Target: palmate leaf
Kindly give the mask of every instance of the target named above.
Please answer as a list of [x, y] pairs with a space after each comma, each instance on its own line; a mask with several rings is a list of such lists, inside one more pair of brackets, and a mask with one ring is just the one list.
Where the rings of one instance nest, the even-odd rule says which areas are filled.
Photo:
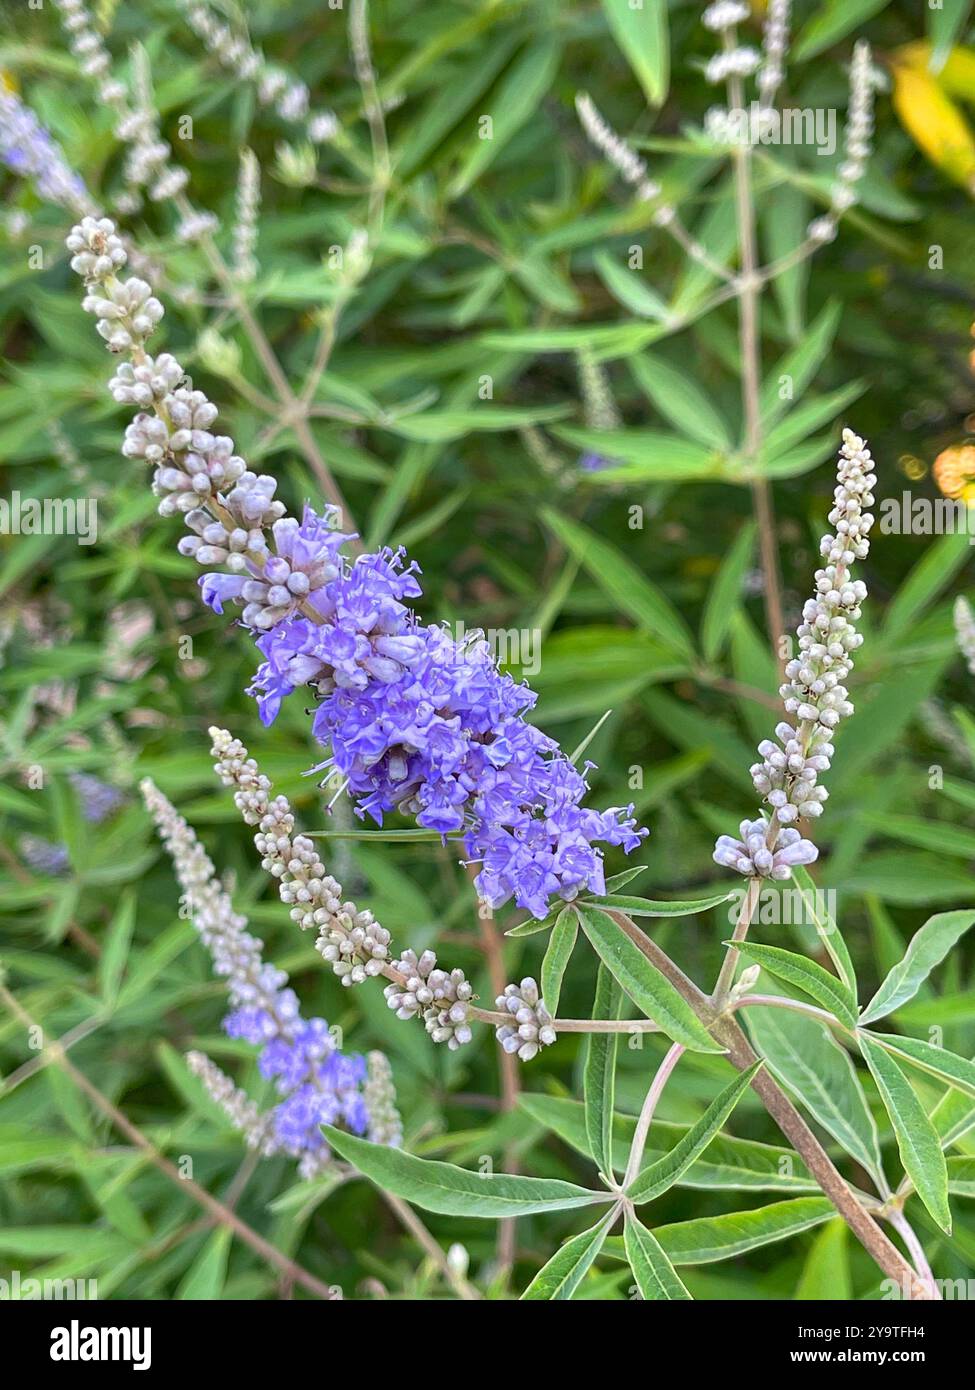
[[650, 962], [613, 919], [602, 910], [578, 902], [575, 906], [583, 929], [600, 958], [632, 1000], [674, 1041], [681, 1043], [692, 1051], [719, 1053], [725, 1051], [708, 1033], [704, 1026], [675, 988]]
[[[591, 1033], [586, 1038], [584, 1070], [584, 1112], [589, 1151], [599, 1171], [608, 1181], [612, 1175], [612, 1123], [615, 1093], [615, 1070], [619, 1034]], [[593, 1018], [619, 1019], [624, 995], [610, 971], [602, 963], [598, 970], [593, 1012]]]
[[627, 1211], [624, 1227], [624, 1244], [627, 1257], [643, 1300], [690, 1300], [691, 1296], [674, 1269], [667, 1255], [654, 1235], [631, 1213]]
[[947, 1168], [939, 1136], [906, 1076], [884, 1047], [867, 1033], [861, 1031], [857, 1036], [861, 1051], [873, 1076], [893, 1126], [902, 1163], [920, 1198], [939, 1227], [947, 1233], [951, 1232], [951, 1216], [948, 1203]]
[[833, 1039], [825, 1025], [807, 1017], [775, 1007], [756, 1007], [745, 1010], [748, 1029], [757, 1052], [764, 1056], [776, 1078], [792, 1092], [826, 1131], [871, 1174], [879, 1175], [882, 1171], [877, 1131], [854, 1066], [847, 1052]]
[[855, 1002], [844, 983], [810, 959], [784, 949], [745, 942], [739, 945], [740, 951], [774, 975], [799, 989], [851, 1028], [856, 1024]]
[[[785, 1147], [717, 1134], [702, 1155], [678, 1175], [674, 1185], [701, 1190], [742, 1191], [814, 1192], [819, 1190], [796, 1153]], [[583, 1156], [590, 1157], [582, 1103], [569, 1098], [530, 1093], [519, 1096], [519, 1106]], [[648, 1163], [663, 1159], [689, 1132], [690, 1127], [656, 1119], [651, 1127], [650, 1140], [644, 1156]], [[613, 1118], [613, 1167], [624, 1170], [636, 1125], [635, 1117], [616, 1113]]]
[[328, 1125], [322, 1125], [322, 1131], [331, 1147], [364, 1175], [385, 1189], [424, 1209], [444, 1215], [499, 1218], [575, 1208], [612, 1200], [610, 1193], [590, 1191], [560, 1180], [489, 1173], [481, 1174], [438, 1161], [421, 1159], [397, 1149], [358, 1138]]
[[860, 1025], [872, 1022], [894, 1011], [913, 997], [932, 971], [944, 958], [964, 933], [975, 921], [975, 911], [956, 911], [937, 914], [929, 919], [913, 937], [902, 960], [893, 967], [875, 995], [860, 1015]]
[[679, 1178], [707, 1148], [733, 1110], [754, 1076], [764, 1063], [761, 1059], [734, 1079], [711, 1104], [700, 1119], [692, 1126], [671, 1151], [642, 1170], [627, 1190], [627, 1195], [633, 1203], [637, 1204], [651, 1201], [676, 1183]]
[[600, 1251], [617, 1213], [615, 1207], [593, 1227], [568, 1240], [535, 1276], [521, 1297], [523, 1301], [558, 1301], [571, 1299]]

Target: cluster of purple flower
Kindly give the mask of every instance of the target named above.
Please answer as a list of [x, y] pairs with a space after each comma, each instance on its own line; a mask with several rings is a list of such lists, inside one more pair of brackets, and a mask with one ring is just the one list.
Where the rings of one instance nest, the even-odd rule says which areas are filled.
[[264, 1077], [275, 1082], [280, 1101], [261, 1125], [262, 1152], [286, 1152], [299, 1159], [302, 1176], [314, 1176], [331, 1155], [319, 1128], [322, 1123], [343, 1123], [357, 1134], [367, 1131], [370, 1119], [362, 1088], [367, 1072], [365, 1058], [340, 1052], [324, 1018], [304, 1019], [286, 973], [263, 960], [262, 942], [247, 931], [247, 919], [235, 911], [230, 897], [190, 825], [148, 779], [142, 783], [142, 794], [170, 856], [195, 928], [213, 960], [214, 972], [226, 982], [231, 1010], [222, 1023], [228, 1035], [259, 1048], [259, 1069]]
[[500, 672], [486, 644], [477, 634], [459, 644], [442, 625], [423, 625], [405, 602], [420, 595], [417, 566], [389, 548], [348, 561], [339, 552], [347, 538], [307, 508], [302, 522], [275, 522], [276, 556], [247, 560], [245, 572], [202, 576], [203, 598], [219, 613], [228, 598], [245, 603], [244, 622], [258, 631], [257, 644], [264, 658], [252, 685], [264, 724], [273, 722], [286, 695], [309, 683], [321, 700], [313, 721], [315, 735], [332, 753], [318, 769], [334, 767], [346, 781], [360, 813], [380, 823], [391, 810], [414, 815], [419, 825], [444, 835], [462, 833], [467, 856], [483, 865], [476, 881], [481, 897], [496, 908], [509, 899], [541, 919], [555, 896], [570, 900], [581, 891], [604, 892], [603, 859], [596, 842], [633, 850], [647, 831], [635, 829], [631, 807], [598, 812], [581, 807], [589, 763], [580, 771], [562, 754], [557, 744], [524, 719], [537, 697], [527, 686]]
[[301, 1019], [293, 992], [285, 989], [276, 995], [279, 1002], [294, 1008], [294, 1020], [282, 1031], [279, 1012], [252, 1006], [235, 1010], [223, 1020], [227, 1035], [261, 1046], [258, 1065], [263, 1077], [274, 1080], [282, 1099], [274, 1111], [273, 1134], [282, 1148], [302, 1158], [325, 1158], [326, 1148], [319, 1125], [343, 1123], [357, 1135], [366, 1132], [368, 1115], [361, 1088], [366, 1078], [365, 1058], [357, 1054], [346, 1055], [337, 1050], [324, 1018]]
[[0, 84], [0, 161], [21, 177], [33, 180], [40, 196], [58, 204], [74, 209], [87, 209], [90, 201], [84, 182], [68, 165], [63, 152], [29, 107], [13, 92]]

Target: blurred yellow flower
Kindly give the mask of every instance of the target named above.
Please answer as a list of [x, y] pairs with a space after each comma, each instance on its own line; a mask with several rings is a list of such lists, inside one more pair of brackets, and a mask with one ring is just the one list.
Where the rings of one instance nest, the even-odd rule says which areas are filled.
[[[937, 78], [928, 70], [929, 45], [911, 44], [897, 51], [890, 60], [893, 85], [892, 103], [901, 123], [922, 152], [951, 179], [975, 195], [975, 139], [964, 115], [949, 94], [949, 82], [964, 86], [964, 95], [975, 100], [975, 87], [970, 80], [965, 86], [961, 81], [967, 66], [966, 51], [954, 49]], [[969, 54], [970, 61], [975, 65], [975, 54]]]
[[975, 445], [953, 445], [940, 452], [933, 465], [933, 473], [940, 489], [946, 497], [975, 503]]

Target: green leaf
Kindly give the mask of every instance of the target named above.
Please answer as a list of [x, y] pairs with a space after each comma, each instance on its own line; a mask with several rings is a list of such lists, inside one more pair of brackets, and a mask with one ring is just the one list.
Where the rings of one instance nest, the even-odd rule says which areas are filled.
[[634, 378], [658, 411], [681, 433], [702, 444], [725, 451], [733, 446], [726, 425], [709, 400], [690, 378], [686, 371], [679, 370], [663, 359], [645, 353], [631, 359], [629, 365]]
[[888, 1051], [908, 1061], [921, 1070], [970, 1097], [975, 1098], [975, 1063], [957, 1054], [923, 1040], [899, 1035], [886, 1035], [872, 1032], [868, 1035], [878, 1042]]
[[593, 1227], [567, 1241], [535, 1276], [521, 1297], [523, 1301], [545, 1300], [556, 1301], [571, 1299], [600, 1251], [616, 1214], [615, 1207]]
[[666, 0], [642, 0], [641, 5], [635, 6], [628, 0], [601, 0], [602, 5], [610, 30], [638, 80], [649, 105], [659, 107], [666, 99], [669, 82], [669, 44]]
[[828, 304], [808, 329], [801, 342], [778, 362], [762, 386], [761, 405], [763, 427], [767, 429], [790, 408], [793, 401], [800, 397], [826, 357], [834, 339], [841, 315], [841, 305], [835, 301]]
[[[717, 1134], [703, 1155], [678, 1177], [676, 1185], [700, 1190], [809, 1192], [819, 1190], [795, 1152], [783, 1147]], [[519, 1106], [538, 1122], [550, 1129], [581, 1155], [590, 1157], [582, 1102], [565, 1098], [524, 1092], [519, 1098]], [[648, 1162], [661, 1158], [684, 1138], [691, 1127], [654, 1119], [645, 1156]], [[613, 1118], [614, 1168], [624, 1171], [635, 1130], [636, 1117], [616, 1113]]]
[[705, 1150], [723, 1125], [757, 1072], [764, 1063], [761, 1059], [733, 1080], [710, 1105], [703, 1115], [668, 1154], [644, 1168], [627, 1190], [628, 1197], [635, 1204], [651, 1201], [676, 1183], [678, 1179]]
[[[589, 1151], [599, 1171], [609, 1183], [612, 1178], [612, 1126], [615, 1092], [615, 1071], [619, 1034], [591, 1033], [586, 1038], [583, 1075], [585, 1120]], [[602, 963], [599, 967], [592, 1016], [596, 1018], [619, 1019], [622, 1007], [622, 993], [610, 971]]]
[[618, 910], [630, 916], [659, 917], [663, 918], [693, 915], [710, 909], [732, 898], [738, 889], [731, 889], [722, 893], [700, 899], [682, 900], [653, 900], [616, 894], [581, 900], [608, 910]]
[[550, 1014], [557, 1015], [563, 977], [576, 942], [578, 931], [578, 919], [571, 907], [565, 907], [556, 919], [541, 967], [541, 997]]
[[744, 942], [739, 946], [739, 950], [774, 975], [799, 989], [850, 1027], [856, 1026], [856, 1006], [850, 992], [843, 983], [817, 963], [804, 956], [779, 948]]
[[610, 893], [615, 893], [636, 877], [645, 872], [647, 866], [639, 865], [627, 869], [606, 879], [605, 886]]
[[322, 1131], [331, 1147], [364, 1175], [385, 1189], [421, 1208], [445, 1215], [496, 1218], [527, 1215], [539, 1212], [571, 1209], [611, 1200], [610, 1193], [590, 1191], [560, 1180], [474, 1172], [438, 1161], [422, 1159], [393, 1148], [361, 1139], [324, 1124]]
[[935, 74], [941, 71], [968, 17], [973, 0], [940, 0], [940, 4], [928, 6], [926, 10], [927, 28], [931, 40], [932, 50], [929, 62], [929, 70]]
[[857, 985], [855, 973], [849, 950], [837, 924], [826, 908], [824, 895], [816, 886], [806, 867], [800, 866], [793, 869], [793, 882], [800, 895], [805, 919], [814, 926], [837, 971], [838, 976], [848, 990], [856, 1006], [857, 1000]]
[[543, 508], [542, 515], [545, 523], [580, 561], [594, 580], [620, 609], [674, 650], [688, 657], [693, 656], [693, 639], [682, 618], [661, 592], [627, 559], [608, 542], [571, 519], [550, 508]]
[[886, 7], [888, 0], [828, 0], [804, 27], [793, 52], [794, 61], [801, 62], [817, 55]]
[[745, 1010], [748, 1029], [756, 1050], [765, 1057], [771, 1070], [778, 1080], [803, 1103], [812, 1116], [853, 1157], [870, 1173], [879, 1176], [882, 1172], [877, 1131], [854, 1066], [846, 1050], [836, 1043], [825, 1025], [796, 1013], [775, 1007], [754, 1006]]
[[199, 1300], [210, 1301], [220, 1299], [223, 1289], [232, 1234], [228, 1227], [221, 1227], [210, 1237], [200, 1254], [195, 1260], [177, 1290], [176, 1297], [180, 1300]]
[[968, 860], [975, 858], [975, 831], [942, 821], [929, 821], [913, 816], [867, 812], [865, 818], [871, 826], [895, 839], [911, 845]]
[[584, 903], [576, 903], [575, 907], [583, 929], [600, 958], [632, 1000], [674, 1041], [679, 1042], [693, 1051], [719, 1053], [725, 1051], [708, 1033], [704, 1026], [675, 988], [648, 960], [639, 948], [615, 921], [604, 912]]
[[872, 1022], [896, 1010], [913, 997], [933, 970], [945, 957], [960, 938], [975, 922], [975, 911], [954, 911], [937, 914], [929, 919], [913, 937], [902, 960], [893, 967], [875, 995], [860, 1015], [860, 1025]]
[[889, 637], [899, 637], [907, 633], [938, 595], [950, 584], [953, 577], [972, 554], [968, 534], [964, 530], [937, 538], [925, 547], [923, 556], [914, 566], [900, 586], [887, 608], [883, 626], [884, 634]]
[[809, 399], [805, 398], [794, 404], [783, 420], [769, 431], [762, 447], [761, 458], [769, 462], [782, 458], [797, 444], [807, 439], [824, 424], [834, 421], [849, 404], [863, 394], [865, 387], [862, 381], [854, 381], [824, 396]]
[[751, 564], [757, 527], [755, 521], [749, 521], [740, 527], [733, 543], [725, 556], [709, 590], [702, 619], [700, 638], [702, 653], [706, 661], [712, 662], [719, 657], [726, 641], [732, 619], [742, 600], [744, 580]]
[[902, 1163], [921, 1200], [939, 1227], [947, 1233], [951, 1233], [951, 1215], [948, 1203], [947, 1168], [939, 1137], [910, 1083], [898, 1065], [880, 1044], [867, 1033], [858, 1031], [857, 1039], [862, 1053], [872, 1074], [894, 1129]]
[[947, 1164], [949, 1194], [971, 1197], [975, 1196], [975, 1158], [963, 1156], [948, 1157]]
[[666, 320], [670, 311], [665, 301], [639, 273], [630, 269], [609, 252], [600, 250], [593, 257], [594, 266], [608, 291], [624, 308], [637, 317], [660, 322]]
[[[804, 191], [787, 183], [782, 184], [765, 192], [758, 202], [758, 213], [766, 255], [766, 264], [773, 264], [785, 258], [803, 241], [810, 217], [810, 202]], [[772, 289], [784, 321], [786, 333], [790, 341], [797, 342], [801, 337], [803, 326], [805, 291], [809, 273], [809, 261], [801, 261], [777, 273], [772, 282]]]
[[725, 461], [719, 453], [680, 436], [649, 429], [594, 430], [564, 425], [553, 425], [552, 432], [557, 438], [581, 449], [596, 452], [609, 459], [618, 460], [619, 466], [584, 475], [585, 484], [593, 486], [645, 483], [701, 481], [724, 476]]
[[709, 1263], [739, 1256], [777, 1241], [793, 1236], [822, 1223], [835, 1214], [835, 1208], [828, 1198], [805, 1197], [771, 1204], [756, 1209], [685, 1221], [656, 1228], [655, 1236], [673, 1264], [686, 1265]]
[[111, 1011], [115, 1004], [129, 950], [136, 917], [137, 897], [135, 891], [130, 889], [122, 894], [107, 933], [103, 950], [98, 966], [98, 978], [102, 1000], [107, 1011]]
[[550, 87], [558, 69], [561, 45], [555, 38], [546, 38], [525, 48], [518, 56], [498, 84], [496, 90], [486, 103], [493, 125], [490, 139], [478, 138], [478, 132], [472, 121], [469, 151], [448, 189], [448, 197], [453, 200], [465, 193], [497, 156], [512, 137], [532, 116]]
[[808, 1254], [794, 1298], [798, 1301], [850, 1300], [853, 1296], [847, 1245], [847, 1225], [840, 1217], [829, 1222], [817, 1235]]
[[664, 1250], [656, 1238], [629, 1210], [625, 1216], [624, 1241], [626, 1255], [643, 1299], [648, 1300], [690, 1300], [691, 1296], [674, 1269]]

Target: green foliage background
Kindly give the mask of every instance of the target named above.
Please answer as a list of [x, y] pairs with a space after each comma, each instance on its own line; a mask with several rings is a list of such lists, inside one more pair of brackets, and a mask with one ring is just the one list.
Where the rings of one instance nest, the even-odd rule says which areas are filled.
[[[670, 5], [670, 94], [652, 111], [598, 4], [536, 0], [427, 4], [374, 0], [370, 28], [395, 164], [385, 226], [371, 274], [346, 311], [319, 401], [351, 410], [360, 422], [316, 421], [315, 435], [369, 544], [405, 543], [423, 568], [426, 618], [543, 632], [538, 720], [569, 749], [611, 708], [592, 745], [594, 805], [633, 801], [652, 834], [639, 856], [647, 896], [704, 894], [720, 877], [710, 858], [714, 837], [754, 811], [748, 764], [776, 716], [726, 683], [776, 691], [760, 597], [746, 576], [708, 609], [716, 576], [750, 521], [750, 492], [735, 476], [734, 450], [688, 441], [648, 384], [660, 362], [696, 383], [735, 439], [739, 433], [734, 306], [725, 306], [671, 337], [620, 297], [628, 247], [644, 248], [642, 287], [684, 307], [702, 303], [709, 289], [585, 145], [571, 103], [585, 88], [617, 128], [632, 133], [692, 227], [720, 226], [730, 189], [684, 134], [714, 99], [699, 70], [713, 49], [694, 4]], [[379, 987], [341, 991], [276, 901], [207, 759], [206, 726], [219, 722], [241, 736], [313, 829], [326, 823], [308, 766], [318, 759], [297, 697], [268, 734], [242, 691], [254, 664], [247, 639], [198, 605], [195, 568], [175, 553], [178, 527], [157, 517], [143, 471], [118, 454], [124, 416], [104, 391], [109, 369], [61, 250], [66, 219], [8, 181], [30, 233], [6, 241], [0, 277], [0, 442], [5, 494], [68, 495], [48, 427], [56, 421], [80, 460], [72, 487], [99, 498], [99, 543], [82, 549], [70, 538], [0, 536], [2, 953], [9, 986], [51, 1040], [81, 1028], [70, 1057], [173, 1161], [191, 1154], [197, 1182], [225, 1197], [244, 1161], [241, 1145], [186, 1071], [181, 1054], [199, 1046], [259, 1091], [250, 1051], [219, 1034], [222, 1000], [134, 788], [150, 775], [197, 828], [308, 1009], [343, 1027], [348, 1048], [389, 1050], [412, 1151], [473, 1167], [484, 1157], [534, 1174], [588, 1182], [592, 1169], [527, 1109], [500, 1112], [497, 1047], [488, 1029], [454, 1055], [388, 1014]], [[774, 484], [787, 609], [794, 620], [808, 589], [830, 496], [839, 423], [868, 437], [878, 464], [880, 495], [938, 495], [928, 469], [940, 449], [963, 440], [975, 392], [967, 364], [975, 271], [970, 194], [928, 161], [880, 94], [876, 148], [861, 203], [811, 272], [784, 276], [763, 306], [767, 369], [836, 319], [801, 404], [812, 420], [768, 465]], [[965, 903], [975, 848], [973, 680], [954, 648], [950, 602], [972, 585], [967, 537], [875, 536], [853, 719], [839, 737], [816, 879], [837, 892], [843, 929], [868, 995], [930, 912]], [[253, 38], [339, 114], [353, 160], [325, 148], [312, 187], [284, 181], [279, 146], [295, 134], [202, 52], [175, 2], [96, 6], [120, 65], [134, 40], [148, 48], [165, 132], [190, 170], [193, 202], [219, 214], [228, 246], [240, 144], [256, 150], [264, 172], [255, 305], [288, 373], [298, 381], [313, 352], [316, 312], [335, 292], [326, 254], [364, 222], [369, 141], [349, 60], [345, 14], [307, 0], [247, 7]], [[276, 1297], [278, 1276], [242, 1245], [207, 1230], [193, 1201], [128, 1148], [53, 1064], [24, 1079], [0, 1103], [0, 1270], [98, 1278], [101, 1297]], [[345, 1296], [446, 1296], [444, 1283], [367, 1183], [349, 1181], [328, 1195], [297, 1186], [292, 1164], [276, 1159], [257, 1166], [236, 1200], [243, 1219]], [[469, 880], [448, 853], [417, 843], [341, 847], [341, 873], [402, 945], [433, 945], [490, 996]], [[165, 344], [187, 364], [248, 461], [276, 474], [290, 504], [319, 494], [289, 429], [265, 444], [265, 420], [199, 335], [215, 316], [177, 294], [209, 287], [200, 256], [177, 245], [168, 208], [131, 220], [137, 243], [164, 266]], [[121, 151], [63, 44], [52, 11], [7, 4], [0, 63], [106, 203], [119, 185]], [[782, 1243], [680, 1270], [696, 1298], [875, 1297], [878, 1271], [834, 1221]], [[800, 4], [800, 27], [817, 25], [789, 79], [795, 105], [844, 107], [852, 29], [870, 37], [880, 63], [924, 32], [916, 4]], [[521, 1219], [511, 1284], [492, 1280], [495, 1224], [431, 1216], [436, 1239], [467, 1247], [472, 1277], [496, 1295], [519, 1289], [581, 1221], [567, 1212]], [[760, 234], [768, 254], [806, 223], [828, 184], [828, 159], [777, 148], [759, 162]], [[893, 1022], [968, 1056], [975, 1052], [975, 992], [963, 949]], [[583, 348], [601, 357], [626, 426], [611, 442], [625, 474], [581, 474], [576, 459], [588, 446], [573, 354]], [[729, 925], [722, 909], [654, 926], [654, 936], [703, 984], [714, 978]], [[662, 1120], [689, 1124], [728, 1079], [721, 1060], [694, 1054], [664, 1095]], [[525, 1090], [554, 1098], [581, 1095], [579, 1040], [566, 1035], [520, 1073]], [[776, 1195], [674, 1187], [655, 1208], [655, 1225], [752, 1208]], [[975, 1222], [962, 1199], [950, 1238], [911, 1208], [940, 1275], [967, 1278], [975, 1264]], [[127, 789], [125, 809], [97, 830], [83, 822], [67, 773], [91, 771]], [[635, 1113], [662, 1045], [650, 1038], [642, 1051], [621, 1050], [618, 1109]], [[70, 872], [48, 877], [28, 869], [19, 847], [24, 833], [67, 844]], [[589, 1014], [596, 969], [579, 947], [564, 984], [561, 1013]], [[630, 1271], [606, 1258], [576, 1296], [628, 1298]], [[0, 1064], [8, 1076], [32, 1058], [22, 1023], [0, 1015]], [[737, 1136], [778, 1143], [772, 1123], [747, 1095], [729, 1126]], [[507, 979], [539, 972], [541, 937], [506, 941]], [[694, 635], [688, 652], [651, 615], [662, 594]], [[221, 319], [246, 381], [266, 385], [245, 336]], [[525, 425], [543, 430], [559, 469], [546, 472], [526, 448]], [[790, 929], [758, 926], [759, 940], [800, 947]], [[495, 139], [478, 141], [477, 118], [494, 112]], [[44, 270], [27, 267], [32, 244], [44, 247]], [[184, 114], [193, 115], [193, 141], [176, 138]], [[929, 270], [930, 247], [943, 247], [943, 269]], [[940, 1088], [917, 1084], [929, 1109]]]

